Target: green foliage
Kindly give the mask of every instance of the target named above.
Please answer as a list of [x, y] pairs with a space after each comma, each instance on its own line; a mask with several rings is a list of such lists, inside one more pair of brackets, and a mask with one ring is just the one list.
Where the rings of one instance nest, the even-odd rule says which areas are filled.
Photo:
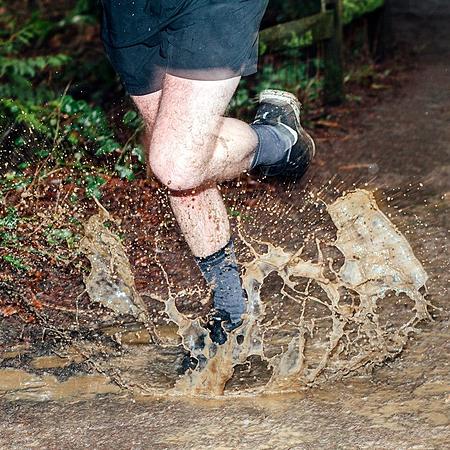
[[82, 24], [93, 24], [97, 23], [98, 19], [98, 14], [100, 10], [97, 0], [77, 0], [72, 10], [69, 11], [65, 17], [60, 23], [61, 26], [73, 24], [79, 25]]
[[136, 157], [139, 163], [143, 165], [145, 164], [145, 156], [143, 147], [141, 145], [137, 145], [133, 147], [131, 151], [131, 155]]
[[131, 181], [136, 178], [133, 169], [133, 165], [126, 165], [116, 164], [114, 167], [117, 173], [120, 177], [129, 181]]
[[55, 54], [57, 55], [30, 57], [25, 59], [21, 58], [8, 57], [0, 56], [0, 77], [6, 76], [15, 83], [19, 83], [28, 84], [30, 78], [34, 78], [38, 73], [48, 68], [59, 69], [71, 59], [68, 56], [63, 54]]
[[11, 265], [11, 266], [17, 270], [21, 270], [25, 271], [29, 270], [29, 267], [24, 264], [21, 258], [9, 254], [7, 255], [3, 255], [2, 259]]
[[[99, 0], [72, 0], [68, 2], [55, 2], [50, 11], [43, 6], [46, 2], [25, 2], [0, 0], [0, 125], [0, 149], [5, 148], [12, 154], [33, 155], [32, 160], [43, 160], [62, 165], [72, 165], [79, 170], [81, 184], [85, 186], [87, 195], [99, 198], [108, 171], [113, 171], [123, 179], [132, 180], [145, 163], [145, 152], [137, 140], [143, 128], [142, 120], [135, 110], [127, 110], [122, 114], [106, 112], [102, 105], [103, 98], [109, 107], [109, 100], [119, 92], [116, 80], [108, 72], [103, 79], [100, 60], [104, 60], [98, 41]], [[262, 89], [271, 88], [285, 89], [301, 95], [306, 102], [318, 99], [321, 91], [320, 69], [318, 61], [306, 63], [301, 60], [298, 48], [311, 44], [313, 35], [309, 32], [301, 36], [293, 35], [289, 43], [293, 50], [271, 64], [265, 64], [253, 81], [242, 80], [230, 106], [234, 114], [243, 117], [254, 105], [254, 98]], [[318, 13], [323, 2], [318, 0], [271, 0], [267, 16], [269, 21], [282, 22]], [[9, 189], [23, 189], [33, 182], [34, 176], [19, 167], [8, 167], [9, 171], [0, 179], [0, 198]], [[384, 0], [343, 0], [345, 23], [380, 6]], [[18, 14], [14, 7], [18, 4], [27, 9]], [[368, 77], [364, 74], [353, 73], [351, 78]]]
[[94, 197], [98, 199], [100, 199], [102, 194], [101, 193], [100, 187], [107, 182], [106, 181], [106, 180], [100, 176], [96, 175], [87, 175], [84, 180], [86, 185], [86, 195], [89, 197]]
[[[36, 92], [32, 82], [33, 78], [49, 69], [61, 69], [70, 59], [66, 54], [47, 55], [36, 55], [26, 54], [27, 49], [40, 46], [51, 33], [55, 31], [56, 25], [49, 21], [42, 19], [35, 14], [26, 22], [21, 24], [12, 13], [5, 12], [0, 17], [0, 81], [0, 97], [3, 101], [8, 100], [20, 101], [22, 108], [25, 102], [34, 102], [47, 99], [52, 96], [48, 88], [40, 89]], [[1, 1], [0, 7], [8, 11]]]
[[19, 217], [16, 208], [12, 207], [9, 207], [6, 212], [6, 216], [0, 217], [0, 247], [8, 247], [15, 246], [19, 240], [16, 232], [15, 231], [17, 226], [19, 222]]
[[312, 65], [316, 74], [321, 63], [317, 60], [312, 60], [309, 65], [301, 61], [294, 62], [289, 61], [279, 67], [269, 64], [263, 65], [258, 81], [257, 92], [270, 88], [275, 89], [282, 89], [297, 93], [301, 91], [303, 96], [313, 101], [319, 97], [321, 88], [321, 80], [317, 77], [311, 77], [309, 73]]
[[[9, 191], [14, 190], [21, 190], [25, 188], [31, 184], [33, 177], [21, 171], [19, 167], [17, 167], [16, 170], [11, 170], [3, 174], [0, 178], [0, 201], [2, 200], [4, 195]], [[2, 219], [0, 219], [0, 228], [6, 225], [2, 224]]]
[[7, 210], [7, 214], [3, 217], [0, 217], [0, 229], [3, 228], [9, 230], [15, 229], [19, 221], [19, 219], [17, 213], [17, 209], [13, 207], [9, 207]]
[[241, 78], [238, 88], [235, 93], [229, 105], [229, 110], [235, 112], [239, 110], [244, 107], [247, 107], [249, 103], [251, 95], [248, 87], [247, 80]]
[[66, 244], [68, 248], [74, 248], [77, 241], [79, 237], [75, 235], [70, 229], [66, 228], [59, 229], [51, 229], [47, 231], [46, 236], [47, 243], [51, 246], [59, 246], [63, 244]]
[[0, 22], [2, 26], [0, 29], [0, 48], [2, 53], [16, 55], [24, 48], [29, 46], [33, 43], [38, 43], [44, 40], [54, 28], [52, 22], [40, 18], [34, 13], [26, 24], [19, 25], [15, 15], [7, 11], [5, 3], [0, 1], [0, 5], [3, 11], [0, 17]]
[[364, 64], [353, 68], [345, 75], [344, 80], [345, 83], [350, 82], [355, 82], [359, 84], [362, 84], [366, 82], [366, 80], [370, 80], [376, 76], [376, 71], [374, 66], [369, 64]]
[[143, 123], [142, 119], [138, 114], [137, 112], [133, 110], [128, 110], [124, 115], [122, 120], [125, 125], [135, 130], [139, 130], [143, 127]]
[[63, 127], [63, 133], [71, 144], [76, 145], [84, 141], [96, 143], [97, 148], [95, 155], [99, 156], [109, 154], [120, 149], [120, 145], [115, 141], [113, 132], [110, 127], [105, 114], [103, 110], [97, 106], [93, 107], [83, 100], [76, 100], [70, 96], [65, 95], [62, 99], [60, 106], [60, 110], [65, 118], [65, 123]]
[[384, 4], [384, 0], [343, 0], [343, 16], [344, 24], [348, 24], [357, 18], [363, 15], [373, 11], [380, 7]]
[[47, 20], [42, 17], [43, 12], [34, 12], [29, 19], [24, 22], [15, 17], [5, 4], [0, 0], [0, 6], [5, 12], [0, 19], [0, 143], [10, 148], [11, 152], [22, 153], [28, 148], [38, 159], [51, 157], [58, 163], [70, 163], [72, 155], [79, 163], [80, 155], [97, 156], [108, 155], [121, 150], [105, 112], [98, 106], [92, 106], [91, 102], [75, 98], [66, 92], [73, 81], [72, 75], [76, 73], [75, 66], [80, 63], [73, 57], [64, 52], [53, 53], [48, 40], [66, 32], [67, 27], [83, 27], [96, 22], [97, 2], [90, 0], [78, 0], [73, 8], [65, 14], [61, 20]]

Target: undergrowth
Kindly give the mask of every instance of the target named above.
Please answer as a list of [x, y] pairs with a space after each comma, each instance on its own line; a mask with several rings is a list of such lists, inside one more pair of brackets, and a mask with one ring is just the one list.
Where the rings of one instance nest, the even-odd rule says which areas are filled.
[[[79, 167], [93, 165], [102, 157], [113, 156], [104, 161], [122, 177], [130, 178], [132, 157], [139, 163], [143, 161], [141, 148], [119, 143], [112, 123], [106, 110], [89, 96], [84, 96], [73, 87], [79, 85], [85, 71], [79, 67], [99, 68], [106, 60], [96, 64], [87, 58], [80, 57], [76, 49], [60, 45], [69, 33], [79, 41], [91, 32], [88, 28], [98, 30], [98, 21], [90, 1], [80, 0], [58, 20], [45, 18], [44, 12], [38, 10], [25, 18], [18, 18], [6, 5], [4, 1], [0, 2], [0, 100], [0, 145], [4, 169], [10, 166], [18, 172], [29, 164], [43, 160], [54, 166], [73, 164]], [[133, 137], [142, 127], [133, 110], [122, 113], [122, 123]]]
[[[47, 0], [36, 1], [33, 8], [25, 0], [0, 1], [0, 155], [2, 161], [0, 187], [0, 202], [10, 190], [21, 191], [42, 180], [62, 166], [73, 168], [77, 184], [83, 187], [87, 196], [101, 197], [101, 187], [112, 174], [130, 181], [144, 172], [145, 159], [141, 139], [143, 124], [134, 108], [125, 101], [119, 110], [110, 107], [116, 98], [124, 98], [124, 93], [104, 54], [99, 38], [99, 3], [95, 0], [66, 0], [49, 9]], [[248, 120], [253, 113], [258, 93], [265, 88], [285, 89], [298, 95], [306, 106], [320, 102], [322, 86], [320, 55], [314, 54], [310, 57], [295, 49], [279, 55], [264, 55], [264, 61], [258, 74], [252, 78], [242, 80], [229, 108], [229, 114]], [[274, 1], [268, 13], [278, 20], [287, 20], [294, 15], [299, 15], [298, 1]], [[380, 0], [344, 0], [345, 21], [349, 20], [376, 6]], [[320, 10], [319, 0], [306, 1], [302, 8], [303, 14], [314, 14]], [[365, 76], [362, 70], [348, 75], [347, 80]]]

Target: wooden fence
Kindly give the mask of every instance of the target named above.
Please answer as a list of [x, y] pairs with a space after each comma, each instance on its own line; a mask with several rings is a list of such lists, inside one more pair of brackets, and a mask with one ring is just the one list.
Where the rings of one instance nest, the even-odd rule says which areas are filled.
[[[260, 49], [270, 51], [277, 51], [301, 46], [301, 38], [308, 32], [312, 38], [312, 42], [317, 43], [322, 42], [324, 47], [323, 57], [324, 61], [324, 99], [326, 103], [340, 103], [344, 98], [343, 30], [344, 22], [342, 0], [321, 0], [321, 12], [317, 14], [281, 24], [260, 31]], [[378, 28], [382, 28], [385, 17], [385, 0], [374, 2], [371, 11], [366, 10], [365, 14], [378, 10], [377, 19], [379, 23]]]

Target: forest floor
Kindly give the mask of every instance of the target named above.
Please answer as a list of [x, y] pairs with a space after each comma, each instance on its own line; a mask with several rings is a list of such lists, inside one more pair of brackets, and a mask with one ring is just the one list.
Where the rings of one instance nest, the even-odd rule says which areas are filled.
[[[335, 115], [324, 122], [316, 134], [318, 150], [311, 186], [319, 186], [336, 175], [349, 188], [367, 183], [371, 189], [378, 189], [381, 209], [398, 208], [402, 213], [393, 213], [391, 219], [406, 236], [429, 275], [428, 298], [438, 309], [433, 311], [434, 322], [424, 324], [399, 357], [366, 376], [349, 377], [341, 381], [289, 395], [206, 400], [175, 398], [130, 397], [126, 391], [120, 391], [100, 381], [94, 393], [116, 393], [80, 400], [76, 395], [61, 401], [26, 401], [20, 395], [14, 396], [14, 381], [0, 377], [1, 401], [0, 448], [74, 448], [228, 449], [405, 448], [424, 449], [448, 447], [450, 440], [450, 420], [448, 276], [449, 270], [448, 236], [450, 211], [450, 94], [450, 37], [424, 32], [414, 63], [401, 73], [400, 83], [375, 86], [377, 99], [355, 108], [346, 104], [333, 110]], [[36, 287], [44, 277], [46, 282], [25, 306], [4, 305], [3, 313], [10, 326], [0, 331], [3, 342], [23, 345], [16, 348], [17, 358], [2, 349], [2, 373], [20, 369], [31, 362], [23, 339], [33, 343], [42, 327], [32, 327], [42, 316], [49, 320], [48, 329], [66, 326], [74, 309], [74, 301], [82, 292], [82, 258], [72, 261], [68, 252], [68, 262], [54, 268], [50, 264], [32, 271]], [[127, 233], [125, 242], [135, 274], [137, 289], [144, 289], [150, 277], [159, 277], [159, 266], [152, 267], [142, 249], [151, 246], [144, 238], [154, 234], [156, 223], [139, 217], [141, 210], [154, 211], [153, 217], [160, 219], [162, 212], [144, 195], [139, 203], [129, 201], [142, 186], [124, 184], [107, 191], [102, 203], [125, 221], [121, 225]], [[188, 257], [172, 268], [173, 255], [186, 250], [171, 224], [166, 222], [166, 233], [159, 244], [161, 249], [171, 249], [160, 254], [161, 261], [180, 290], [193, 269]], [[80, 297], [77, 307], [90, 313], [76, 318], [87, 326], [103, 319], [104, 312], [90, 306], [86, 298]], [[55, 183], [45, 190], [49, 209], [61, 196]], [[256, 188], [272, 195], [283, 195], [280, 186], [267, 184]], [[55, 288], [59, 289], [58, 313], [48, 314]], [[78, 262], [78, 285], [74, 285], [71, 267]], [[246, 200], [241, 198], [236, 204], [254, 206], [252, 196]], [[83, 208], [83, 218], [93, 213], [97, 208]], [[149, 228], [142, 234], [132, 230], [138, 226]], [[60, 209], [60, 217], [77, 213]], [[382, 202], [389, 196], [395, 197], [394, 203]], [[206, 306], [199, 303], [196, 314]], [[86, 393], [78, 386], [79, 397]], [[30, 280], [24, 280], [23, 286], [30, 286]]]

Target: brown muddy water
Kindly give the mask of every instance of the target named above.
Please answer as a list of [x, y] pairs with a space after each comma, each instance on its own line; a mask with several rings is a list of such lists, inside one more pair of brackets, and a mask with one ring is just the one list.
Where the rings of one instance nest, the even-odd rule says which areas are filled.
[[[95, 263], [85, 282], [94, 300], [109, 302], [111, 310], [127, 307], [141, 322], [111, 326], [102, 332], [114, 338], [118, 344], [78, 341], [56, 353], [26, 359], [26, 349], [16, 348], [2, 358], [24, 357], [22, 367], [1, 370], [0, 387], [3, 393], [0, 448], [82, 448], [221, 449], [410, 448], [446, 448], [448, 443], [450, 394], [448, 350], [448, 323], [443, 310], [445, 285], [425, 272], [429, 261], [439, 261], [435, 246], [424, 245], [432, 259], [427, 260], [420, 244], [430, 243], [429, 239], [415, 239], [429, 227], [417, 230], [417, 217], [425, 217], [427, 208], [422, 206], [396, 226], [377, 206], [375, 198], [368, 190], [352, 190], [326, 207], [314, 200], [324, 220], [332, 220], [336, 229], [335, 241], [318, 238], [294, 251], [262, 241], [252, 242], [241, 228], [241, 238], [252, 249], [246, 265], [245, 280], [251, 307], [242, 343], [234, 339], [217, 350], [208, 342], [202, 352], [208, 360], [206, 366], [183, 375], [177, 373], [183, 356], [182, 341], [188, 347], [203, 331], [199, 322], [179, 313], [173, 298], [160, 299], [172, 323], [149, 327], [139, 306], [121, 244], [106, 227], [102, 233], [91, 233], [109, 216], [102, 210], [88, 221], [83, 247]], [[420, 262], [402, 231], [421, 231], [410, 240], [424, 263]], [[82, 373], [87, 360], [97, 369]], [[120, 289], [104, 289], [116, 285], [105, 279], [120, 281]], [[448, 208], [448, 197], [439, 206]]]
[[[65, 345], [38, 354], [28, 347], [13, 347], [1, 355], [0, 386], [1, 401], [0, 448], [250, 449], [382, 448], [397, 449], [442, 449], [450, 447], [450, 398], [448, 286], [449, 260], [450, 126], [449, 59], [423, 51], [418, 68], [410, 76], [400, 95], [388, 96], [359, 119], [358, 134], [321, 143], [317, 162], [318, 174], [305, 189], [293, 187], [283, 204], [274, 200], [271, 214], [266, 196], [261, 202], [261, 217], [266, 218], [263, 231], [253, 222], [240, 221], [236, 230], [240, 259], [245, 266], [244, 280], [249, 297], [249, 315], [244, 324], [223, 347], [212, 345], [199, 320], [177, 309], [177, 297], [201, 295], [196, 291], [179, 293], [170, 286], [161, 293], [152, 292], [155, 310], [148, 310], [134, 286], [132, 270], [118, 238], [102, 224], [110, 218], [103, 208], [87, 222], [81, 248], [91, 262], [91, 271], [84, 280], [91, 301], [100, 302], [114, 315], [126, 313], [132, 320], [110, 323], [85, 340], [64, 340]], [[200, 360], [196, 368], [181, 374], [179, 369], [188, 349]], [[199, 351], [192, 346], [199, 339], [206, 343]]]
[[[379, 208], [374, 195], [366, 189], [349, 190], [329, 205], [318, 199], [327, 197], [322, 191], [305, 199], [323, 223], [316, 228], [324, 231], [332, 222], [334, 240], [311, 234], [296, 251], [263, 240], [253, 241], [241, 223], [238, 232], [248, 251], [243, 281], [249, 295], [249, 318], [225, 345], [216, 348], [210, 341], [199, 321], [177, 311], [175, 294], [158, 299], [170, 321], [151, 327], [151, 318], [134, 287], [131, 267], [119, 239], [103, 223], [112, 217], [102, 208], [87, 221], [81, 247], [91, 260], [91, 271], [84, 280], [92, 301], [98, 301], [116, 313], [133, 315], [137, 321], [105, 327], [102, 332], [117, 342], [75, 341], [47, 355], [37, 356], [29, 349], [14, 348], [2, 355], [3, 360], [23, 358], [23, 365], [0, 370], [0, 389], [3, 397], [2, 448], [74, 448], [267, 448], [445, 448], [449, 435], [448, 323], [443, 315], [440, 282], [433, 283], [403, 233], [401, 223], [396, 226]], [[207, 362], [184, 374], [178, 373], [185, 351], [183, 347]], [[198, 351], [189, 346], [201, 337], [207, 345]], [[410, 230], [405, 220], [403, 230]], [[96, 370], [86, 371], [87, 364]]]
[[[313, 233], [303, 240], [299, 249], [290, 251], [267, 241], [257, 241], [246, 235], [242, 224], [238, 223], [238, 232], [251, 257], [243, 266], [243, 284], [247, 294], [247, 314], [241, 327], [231, 334], [224, 345], [218, 346], [211, 341], [208, 332], [200, 318], [192, 319], [178, 310], [176, 302], [178, 295], [169, 288], [167, 296], [151, 294], [162, 306], [167, 325], [158, 326], [135, 287], [131, 266], [121, 241], [104, 223], [114, 219], [99, 203], [99, 213], [92, 215], [85, 225], [85, 234], [79, 245], [91, 263], [90, 273], [83, 280], [91, 301], [100, 303], [119, 317], [128, 314], [137, 320], [126, 325], [121, 322], [102, 329], [103, 335], [110, 336], [120, 351], [97, 342], [74, 341], [47, 356], [34, 356], [32, 350], [28, 350], [30, 370], [55, 369], [86, 362], [105, 379], [75, 373], [64, 382], [48, 374], [40, 375], [30, 373], [17, 366], [0, 371], [0, 386], [7, 400], [28, 399], [42, 400], [75, 397], [91, 382], [101, 393], [108, 392], [108, 381], [137, 395], [190, 396], [254, 395], [293, 392], [341, 378], [346, 375], [364, 372], [401, 352], [407, 341], [422, 321], [432, 320], [429, 311], [433, 306], [426, 298], [427, 275], [404, 236], [378, 207], [374, 195], [367, 190], [357, 189], [344, 194], [328, 206], [318, 195], [311, 195], [306, 199], [325, 222], [328, 218], [336, 229], [334, 241], [324, 241]], [[180, 362], [188, 354], [195, 358], [196, 366], [180, 374]], [[20, 358], [20, 347], [3, 353], [3, 360]]]

